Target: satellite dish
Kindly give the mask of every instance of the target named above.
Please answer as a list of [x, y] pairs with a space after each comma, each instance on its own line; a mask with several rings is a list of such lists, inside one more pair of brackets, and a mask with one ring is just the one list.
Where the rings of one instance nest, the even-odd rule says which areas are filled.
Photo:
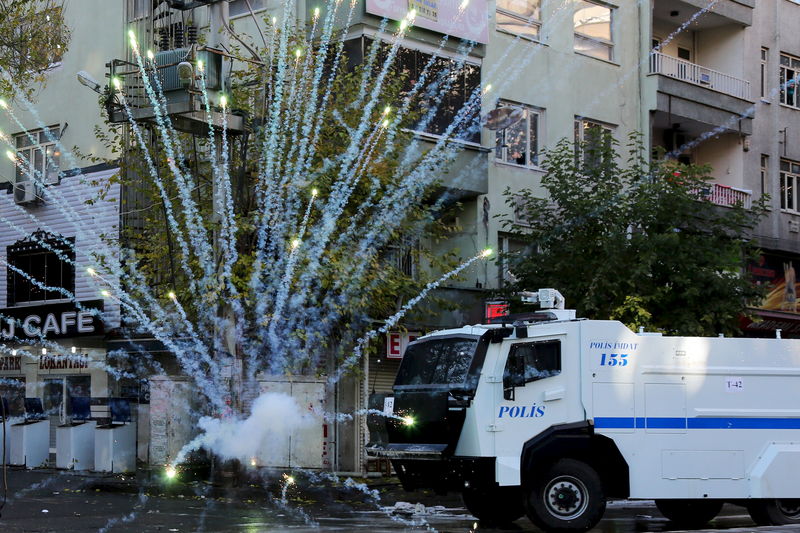
[[521, 121], [524, 117], [524, 112], [521, 108], [508, 106], [510, 107], [499, 107], [487, 113], [484, 117], [482, 121], [483, 126], [490, 130], [503, 130]]

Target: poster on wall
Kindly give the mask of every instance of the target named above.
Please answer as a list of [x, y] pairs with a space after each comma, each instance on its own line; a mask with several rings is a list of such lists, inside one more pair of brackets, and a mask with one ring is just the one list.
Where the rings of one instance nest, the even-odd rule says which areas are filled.
[[366, 0], [366, 12], [374, 15], [398, 21], [403, 20], [413, 8], [417, 14], [413, 24], [418, 27], [484, 44], [488, 43], [488, 17], [486, 0], [471, 0], [467, 3], [462, 0]]
[[766, 286], [766, 292], [764, 300], [754, 308], [758, 309], [795, 314], [800, 318], [800, 306], [798, 300], [798, 281], [797, 276], [800, 269], [800, 260], [768, 254], [762, 254], [756, 263], [750, 265], [749, 269], [757, 284]]

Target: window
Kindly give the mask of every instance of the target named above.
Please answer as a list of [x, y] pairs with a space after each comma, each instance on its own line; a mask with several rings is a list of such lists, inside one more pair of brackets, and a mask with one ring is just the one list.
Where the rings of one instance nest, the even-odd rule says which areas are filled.
[[760, 78], [760, 95], [763, 99], [767, 94], [768, 82], [768, 55], [769, 49], [763, 46], [761, 49]]
[[[460, 115], [465, 106], [470, 105], [466, 116], [461, 118], [460, 125], [452, 134], [459, 140], [480, 143], [480, 96], [472, 98], [480, 86], [481, 70], [478, 65], [467, 63], [459, 66], [456, 61], [445, 57], [437, 57], [428, 71], [425, 87], [416, 93], [416, 106], [427, 114], [415, 129], [435, 135], [444, 134], [456, 117]], [[423, 70], [430, 59], [432, 55], [416, 50], [401, 47], [395, 62], [396, 73], [405, 79], [404, 92], [410, 92], [420, 78]], [[446, 88], [446, 92], [442, 97], [436, 87], [440, 89]], [[384, 47], [382, 53], [388, 52], [388, 47]], [[382, 64], [383, 60], [379, 59], [377, 64]]]
[[495, 156], [498, 161], [511, 164], [529, 167], [539, 165], [539, 131], [541, 110], [535, 109], [531, 107], [501, 102], [498, 107], [518, 110], [522, 117], [518, 122], [496, 132], [496, 141]]
[[135, 20], [143, 18], [150, 15], [149, 10], [152, 4], [152, 0], [133, 0], [132, 8], [130, 13], [129, 20]]
[[783, 159], [780, 161], [780, 206], [782, 210], [792, 211], [796, 212], [800, 211], [800, 205], [798, 205], [797, 193], [800, 177], [800, 163]]
[[[500, 253], [497, 259], [499, 279], [499, 286], [504, 287], [510, 283], [514, 283], [518, 280], [511, 270], [511, 263], [520, 257], [526, 255], [530, 248], [525, 242], [506, 236], [498, 236], [498, 245]], [[515, 204], [515, 223], [517, 219], [517, 209]], [[515, 197], [515, 201], [521, 200], [521, 197]]]
[[435, 339], [409, 345], [405, 353], [395, 381], [395, 386], [408, 385], [429, 385], [433, 384], [448, 385], [458, 385], [467, 384], [469, 373], [478, 344], [477, 338], [462, 338], [451, 337]]
[[[24, 416], [25, 382], [25, 378], [4, 376], [0, 381], [0, 401], [5, 400], [7, 409], [7, 415], [13, 417]], [[8, 360], [16, 360], [16, 364], [20, 363], [22, 355], [14, 355], [12, 356], [3, 356]], [[13, 362], [9, 365], [14, 366]]]
[[504, 397], [513, 400], [513, 389], [538, 380], [555, 376], [561, 373], [560, 341], [549, 340], [536, 342], [514, 344], [511, 348], [506, 364], [503, 377]]
[[17, 183], [34, 179], [48, 183], [57, 183], [60, 175], [60, 152], [57, 148], [54, 141], [60, 139], [60, 130], [57, 126], [48, 129], [14, 135], [18, 158], [16, 169], [16, 179]]
[[613, 127], [609, 125], [588, 119], [576, 117], [574, 125], [574, 136], [576, 157], [583, 153], [584, 164], [588, 167], [598, 166], [603, 162], [600, 158], [603, 151], [610, 149], [613, 132]]
[[[65, 239], [40, 230], [30, 236], [7, 247], [7, 259], [10, 266], [7, 271], [7, 297], [9, 307], [24, 303], [45, 302], [55, 300], [63, 300], [69, 298], [59, 288], [73, 293], [75, 285], [74, 277], [74, 239]], [[46, 242], [47, 248], [41, 244]], [[42, 286], [50, 288], [45, 290]]]
[[385, 261], [387, 265], [395, 269], [403, 275], [414, 279], [418, 279], [417, 264], [416, 256], [419, 247], [417, 241], [401, 242], [394, 241], [387, 246], [385, 257]]
[[609, 61], [613, 60], [613, 37], [612, 33], [613, 17], [613, 9], [609, 7], [586, 0], [576, 0], [573, 19], [574, 25], [574, 50], [580, 53]]
[[768, 178], [769, 156], [764, 154], [760, 155], [760, 184], [761, 188], [760, 193], [762, 197], [766, 194], [768, 194], [769, 187], [768, 186]]
[[[247, 15], [251, 12], [248, 7], [247, 0], [233, 0], [229, 2], [229, 13], [230, 17], [233, 17], [241, 15]], [[249, 0], [250, 7], [252, 8], [253, 12], [264, 8], [264, 0]]]
[[496, 9], [496, 28], [501, 31], [505, 31], [517, 35], [533, 39], [538, 39], [541, 25], [541, 0], [497, 0]]
[[783, 53], [780, 56], [780, 103], [800, 109], [800, 99], [797, 94], [797, 86], [800, 82], [800, 58]]

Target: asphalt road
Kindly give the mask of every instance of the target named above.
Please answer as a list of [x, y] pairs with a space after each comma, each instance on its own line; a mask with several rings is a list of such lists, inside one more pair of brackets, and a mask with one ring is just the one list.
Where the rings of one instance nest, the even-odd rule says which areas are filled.
[[[436, 530], [442, 533], [468, 533], [476, 522], [461, 505], [458, 497], [402, 492], [393, 481], [381, 480], [371, 481], [369, 489], [381, 494], [378, 500], [342, 483], [298, 478], [297, 483], [287, 488], [285, 503], [281, 498], [284, 485], [279, 478], [265, 488], [259, 484], [251, 484], [235, 489], [225, 489], [202, 482], [180, 483], [156, 483], [120, 477], [83, 476], [65, 472], [9, 470], [9, 497], [0, 517], [0, 533], [35, 532], [185, 532], [194, 531], [217, 532], [334, 532], [367, 531], [371, 533]], [[652, 502], [611, 502], [604, 519], [595, 531], [610, 533], [672, 531], [671, 524], [659, 514]], [[800, 531], [800, 527], [755, 527], [743, 508], [726, 505], [721, 515], [713, 521], [705, 531]], [[538, 531], [524, 518], [517, 521], [511, 529], [501, 530], [478, 526], [477, 531]]]

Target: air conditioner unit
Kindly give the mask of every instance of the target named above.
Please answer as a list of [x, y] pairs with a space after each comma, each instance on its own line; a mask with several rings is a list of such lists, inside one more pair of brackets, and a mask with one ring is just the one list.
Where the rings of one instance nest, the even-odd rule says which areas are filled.
[[[178, 64], [189, 59], [190, 48], [182, 48], [157, 52], [155, 56], [155, 62], [158, 67], [165, 67], [157, 69], [162, 90], [166, 94], [176, 91], [186, 91], [178, 75]], [[205, 72], [204, 76], [206, 89], [210, 91], [222, 89], [222, 59], [220, 55], [205, 51], [199, 51], [196, 57], [205, 64]], [[196, 68], [196, 63], [192, 66]]]
[[19, 182], [14, 185], [14, 195], [15, 203], [20, 205], [40, 203], [43, 202], [43, 189], [41, 185], [34, 181], [22, 181], [24, 182]]

